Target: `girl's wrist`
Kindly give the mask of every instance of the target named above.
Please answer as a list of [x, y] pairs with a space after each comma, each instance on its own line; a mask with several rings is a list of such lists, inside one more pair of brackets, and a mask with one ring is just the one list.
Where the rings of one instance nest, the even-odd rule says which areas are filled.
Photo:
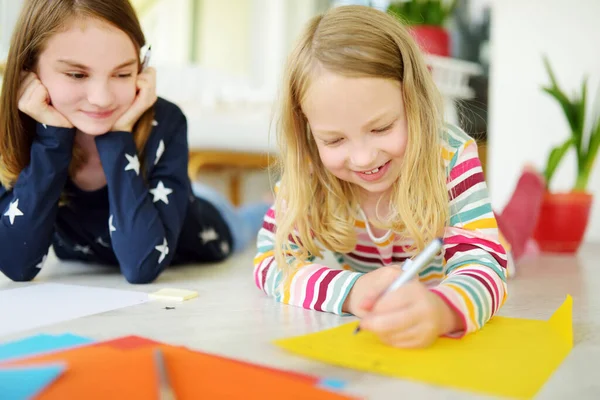
[[440, 317], [440, 336], [446, 335], [461, 331], [465, 329], [462, 316], [461, 314], [449, 305], [439, 296], [435, 293], [431, 291], [431, 295], [435, 297], [439, 312], [437, 313]]
[[352, 287], [349, 292], [342, 307], [342, 311], [345, 313], [349, 313], [358, 317], [362, 317], [359, 306], [363, 296], [364, 292], [361, 288], [361, 279], [364, 277], [362, 276], [357, 279]]

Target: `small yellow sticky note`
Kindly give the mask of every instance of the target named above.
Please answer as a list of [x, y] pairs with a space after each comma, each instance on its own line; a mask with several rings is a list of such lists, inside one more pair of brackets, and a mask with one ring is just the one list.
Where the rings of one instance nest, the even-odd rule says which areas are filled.
[[415, 380], [432, 384], [492, 395], [525, 398], [533, 397], [562, 362], [573, 347], [572, 318], [572, 297], [568, 297], [548, 321], [504, 317], [496, 316], [480, 330], [461, 339], [440, 338], [434, 345], [425, 349], [399, 349], [386, 346], [373, 333], [366, 331], [353, 335], [357, 323], [351, 323], [312, 334], [275, 341], [277, 345], [293, 353], [331, 364], [401, 378]]
[[196, 291], [181, 289], [168, 288], [164, 288], [148, 295], [150, 298], [168, 300], [172, 300], [183, 301], [191, 299], [196, 297], [199, 295]]

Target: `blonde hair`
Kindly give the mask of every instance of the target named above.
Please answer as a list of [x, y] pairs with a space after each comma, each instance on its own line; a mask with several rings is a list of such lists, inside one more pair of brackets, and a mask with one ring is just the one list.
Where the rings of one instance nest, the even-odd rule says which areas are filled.
[[[0, 98], [0, 182], [7, 190], [13, 186], [21, 172], [30, 163], [30, 151], [35, 135], [35, 121], [18, 110], [18, 93], [21, 82], [21, 71], [33, 71], [49, 37], [65, 28], [74, 17], [94, 18], [106, 21], [126, 33], [139, 51], [145, 44], [145, 38], [134, 10], [128, 0], [27, 0], [24, 5], [11, 40]], [[140, 118], [134, 126], [133, 135], [140, 158], [144, 162], [144, 148], [151, 131], [154, 113], [151, 107]], [[78, 146], [73, 146], [73, 157], [69, 170], [71, 177], [84, 161], [83, 152]]]
[[344, 6], [331, 9], [326, 14], [311, 19], [288, 59], [284, 79], [277, 130], [279, 149], [280, 182], [276, 200], [275, 257], [286, 278], [296, 269], [313, 257], [322, 257], [320, 245], [333, 252], [348, 253], [354, 249], [357, 241], [354, 224], [359, 203], [357, 192], [350, 183], [337, 179], [323, 167], [313, 138], [301, 106], [316, 70], [320, 68], [349, 77], [373, 77], [398, 81], [401, 85], [408, 124], [408, 140], [400, 176], [393, 186], [390, 204], [394, 214], [387, 226], [414, 242], [412, 250], [421, 250], [431, 240], [442, 233], [449, 217], [445, 167], [442, 157], [443, 111], [441, 98], [419, 48], [406, 28], [392, 16], [372, 8], [360, 6]]

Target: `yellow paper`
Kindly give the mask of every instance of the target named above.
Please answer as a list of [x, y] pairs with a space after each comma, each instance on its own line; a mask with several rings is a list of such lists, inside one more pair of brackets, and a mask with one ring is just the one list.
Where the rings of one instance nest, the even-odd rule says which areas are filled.
[[149, 297], [156, 299], [173, 300], [182, 301], [191, 299], [197, 297], [198, 293], [196, 291], [181, 289], [168, 288], [164, 288], [153, 293], [149, 294]]
[[289, 351], [306, 357], [341, 366], [396, 377], [415, 380], [432, 384], [487, 394], [520, 398], [530, 398], [534, 396], [570, 351], [573, 345], [572, 326], [572, 298], [568, 295], [565, 301], [548, 321], [512, 318], [495, 316], [482, 329], [459, 339], [441, 338], [431, 347], [424, 349], [398, 349], [383, 345], [373, 333], [362, 331], [354, 336], [355, 322], [312, 334], [275, 341], [277, 345]]

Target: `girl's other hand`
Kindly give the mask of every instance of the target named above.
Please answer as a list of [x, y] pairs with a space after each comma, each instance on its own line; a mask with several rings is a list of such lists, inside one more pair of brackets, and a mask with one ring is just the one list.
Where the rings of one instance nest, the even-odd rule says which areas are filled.
[[132, 132], [133, 128], [135, 124], [145, 111], [149, 109], [157, 100], [156, 87], [156, 70], [152, 67], [146, 67], [137, 77], [136, 85], [137, 87], [137, 94], [131, 106], [116, 122], [112, 130], [115, 131], [119, 131]]
[[70, 122], [51, 105], [50, 97], [46, 88], [41, 82], [34, 72], [24, 72], [22, 74], [22, 80], [18, 95], [18, 106], [19, 110], [26, 114], [39, 123], [52, 126], [68, 128], [74, 127]]

